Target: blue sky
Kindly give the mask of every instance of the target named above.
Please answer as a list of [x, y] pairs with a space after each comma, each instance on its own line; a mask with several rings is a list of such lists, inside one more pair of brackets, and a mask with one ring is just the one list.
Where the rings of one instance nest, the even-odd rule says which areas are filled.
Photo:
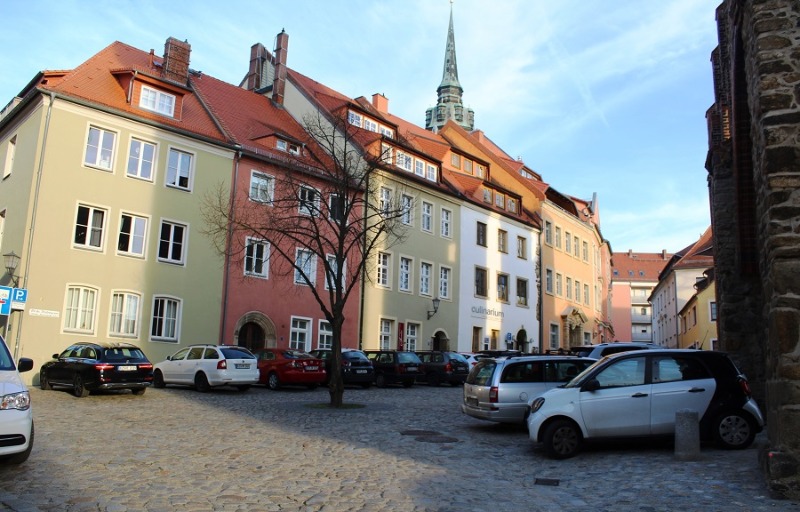
[[[597, 194], [603, 234], [615, 251], [675, 252], [696, 241], [710, 223], [705, 162], [707, 143], [705, 112], [714, 100], [710, 55], [716, 44], [715, 2], [704, 0], [672, 0], [665, 2], [634, 0], [455, 0], [453, 6], [458, 69], [465, 104], [475, 111], [475, 126], [511, 155], [520, 158], [560, 192], [587, 199]], [[7, 104], [40, 70], [73, 68], [115, 40], [161, 55], [168, 36], [188, 41], [192, 46], [191, 67], [237, 86], [248, 69], [250, 47], [257, 41], [272, 49], [276, 35], [284, 28], [289, 35], [288, 66], [353, 98], [381, 93], [388, 97], [390, 112], [423, 126], [426, 109], [436, 103], [436, 90], [441, 80], [450, 5], [449, 0], [295, 0], [291, 1], [129, 0], [90, 2], [75, 0], [13, 2], [0, 0], [4, 20], [0, 40], [0, 106]]]

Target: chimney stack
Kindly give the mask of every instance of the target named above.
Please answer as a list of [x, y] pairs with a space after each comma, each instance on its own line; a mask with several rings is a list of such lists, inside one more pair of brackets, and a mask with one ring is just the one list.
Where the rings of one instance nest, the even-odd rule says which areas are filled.
[[388, 113], [388, 104], [389, 100], [381, 93], [377, 93], [372, 95], [372, 104], [379, 112], [384, 113]]
[[249, 71], [247, 81], [247, 90], [253, 91], [262, 88], [262, 83], [263, 75], [267, 52], [263, 45], [260, 43], [256, 43], [251, 48]]
[[189, 67], [191, 47], [188, 41], [181, 42], [173, 37], [169, 37], [165, 44], [162, 68], [162, 75], [165, 79], [179, 83], [187, 86], [189, 74]]
[[282, 32], [277, 36], [275, 52], [275, 76], [273, 84], [273, 91], [272, 98], [275, 103], [282, 105], [284, 100], [286, 76], [287, 72], [286, 67], [288, 48], [288, 36], [283, 29]]

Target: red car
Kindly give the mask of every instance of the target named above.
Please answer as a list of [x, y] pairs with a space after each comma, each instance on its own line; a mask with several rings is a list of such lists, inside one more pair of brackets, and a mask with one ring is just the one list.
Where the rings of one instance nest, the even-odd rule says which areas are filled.
[[259, 383], [267, 385], [271, 390], [276, 390], [285, 385], [303, 385], [310, 389], [314, 389], [326, 381], [325, 364], [323, 360], [314, 357], [306, 352], [294, 349], [267, 348], [258, 350], [253, 352], [257, 359], [257, 365], [260, 373]]

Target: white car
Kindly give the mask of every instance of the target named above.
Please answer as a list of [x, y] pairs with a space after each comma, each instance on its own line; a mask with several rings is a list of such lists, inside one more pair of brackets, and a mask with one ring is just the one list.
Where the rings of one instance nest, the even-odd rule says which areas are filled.
[[20, 464], [28, 459], [33, 447], [34, 435], [34, 426], [29, 392], [19, 376], [19, 372], [30, 371], [33, 367], [33, 361], [28, 358], [20, 358], [18, 366], [14, 364], [13, 358], [4, 340], [0, 336], [0, 393], [1, 397], [0, 410], [0, 459], [16, 464]]
[[531, 401], [527, 423], [530, 440], [543, 444], [546, 453], [553, 458], [561, 459], [577, 455], [584, 441], [617, 438], [643, 438], [655, 436], [674, 436], [676, 413], [682, 410], [698, 412], [700, 439], [712, 441], [724, 449], [742, 449], [748, 447], [764, 426], [763, 417], [751, 394], [748, 382], [725, 353], [711, 351], [667, 349], [654, 349], [623, 352], [605, 357], [588, 368], [563, 387], [549, 390]]
[[154, 366], [153, 377], [153, 387], [162, 388], [169, 384], [185, 385], [195, 387], [198, 391], [205, 392], [213, 387], [226, 386], [233, 386], [240, 390], [245, 391], [258, 382], [259, 374], [256, 357], [246, 348], [232, 345], [191, 345], [180, 350]]
[[476, 365], [479, 360], [489, 357], [491, 357], [484, 354], [465, 352], [459, 352], [467, 361], [469, 365], [470, 370]]

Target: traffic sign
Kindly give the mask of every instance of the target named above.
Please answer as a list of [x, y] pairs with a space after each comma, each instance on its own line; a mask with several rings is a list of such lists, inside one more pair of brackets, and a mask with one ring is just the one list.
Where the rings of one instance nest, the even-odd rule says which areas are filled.
[[12, 292], [11, 299], [11, 310], [24, 310], [27, 300], [27, 296], [28, 290], [26, 289], [14, 288]]
[[11, 310], [11, 299], [13, 288], [2, 286], [0, 286], [0, 315], [9, 315]]

